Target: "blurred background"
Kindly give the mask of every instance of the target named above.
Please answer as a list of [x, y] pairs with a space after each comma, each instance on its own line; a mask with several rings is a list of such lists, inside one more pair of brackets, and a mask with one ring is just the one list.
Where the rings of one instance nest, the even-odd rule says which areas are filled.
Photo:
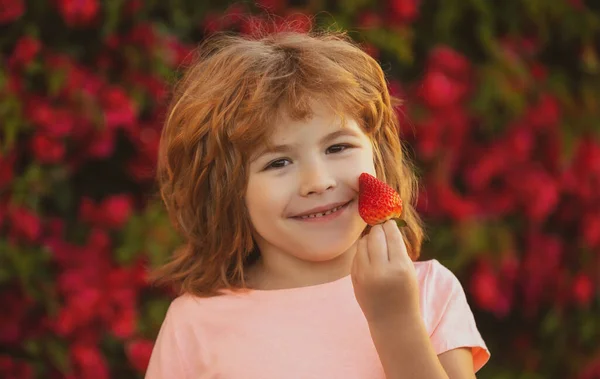
[[456, 273], [463, 284], [481, 332], [493, 354], [490, 362], [479, 372], [479, 378], [600, 378], [600, 1], [594, 0], [273, 0], [241, 2], [182, 0], [0, 0], [0, 378], [141, 378], [172, 293], [148, 286], [145, 268], [163, 262], [180, 241], [173, 232], [156, 193], [154, 178], [158, 140], [171, 85], [198, 42], [213, 32], [225, 30], [251, 34], [259, 29], [275, 30], [285, 25], [301, 31], [315, 27], [346, 31], [383, 65], [391, 92], [405, 101], [399, 109], [403, 135], [423, 183], [418, 206], [428, 226], [423, 259], [436, 258]]

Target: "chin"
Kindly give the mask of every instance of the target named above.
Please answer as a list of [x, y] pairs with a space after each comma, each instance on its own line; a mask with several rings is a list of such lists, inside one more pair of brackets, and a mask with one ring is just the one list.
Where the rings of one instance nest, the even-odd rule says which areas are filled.
[[352, 245], [346, 247], [342, 246], [332, 246], [328, 248], [323, 248], [323, 246], [307, 247], [298, 253], [297, 257], [307, 261], [316, 262], [324, 262], [336, 259], [345, 253]]

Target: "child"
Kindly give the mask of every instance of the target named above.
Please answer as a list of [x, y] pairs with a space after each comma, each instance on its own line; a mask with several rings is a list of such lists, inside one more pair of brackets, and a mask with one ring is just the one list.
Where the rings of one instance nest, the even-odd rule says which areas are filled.
[[[173, 222], [186, 239], [186, 246], [155, 274], [158, 282], [177, 285], [182, 295], [172, 302], [160, 330], [145, 378], [295, 379], [474, 378], [474, 373], [489, 359], [489, 353], [478, 331], [460, 283], [452, 273], [435, 260], [418, 262], [423, 232], [413, 205], [416, 182], [400, 146], [397, 120], [381, 67], [342, 34], [277, 33], [258, 38], [223, 36], [205, 42], [197, 59], [177, 86], [162, 136], [158, 172], [162, 196]], [[404, 202], [403, 218], [408, 224], [401, 232], [392, 220], [369, 229], [357, 212], [358, 178], [363, 171], [379, 177], [398, 191]]]

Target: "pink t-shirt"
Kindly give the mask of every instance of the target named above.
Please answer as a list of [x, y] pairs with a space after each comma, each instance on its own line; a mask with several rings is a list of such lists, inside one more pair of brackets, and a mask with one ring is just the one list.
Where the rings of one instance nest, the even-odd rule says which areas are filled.
[[[354, 295], [350, 275], [332, 282], [308, 287], [267, 291], [255, 290], [241, 294], [228, 293], [224, 296], [205, 298], [183, 295], [174, 300], [170, 306], [156, 341], [145, 379], [171, 378], [218, 379], [384, 379], [385, 375], [369, 332], [368, 325]], [[419, 282], [422, 316], [432, 344], [437, 354], [460, 347], [472, 348], [474, 371], [479, 370], [489, 359], [490, 354], [478, 331], [460, 282], [450, 271], [435, 260], [414, 263]]]

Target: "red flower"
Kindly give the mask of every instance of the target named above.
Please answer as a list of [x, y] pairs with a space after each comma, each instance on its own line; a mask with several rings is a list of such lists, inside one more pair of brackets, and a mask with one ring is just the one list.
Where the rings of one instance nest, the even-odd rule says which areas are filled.
[[23, 208], [14, 208], [9, 210], [9, 215], [11, 222], [11, 236], [16, 238], [23, 239], [29, 242], [36, 242], [40, 236], [42, 228], [40, 218], [35, 213]]
[[256, 4], [270, 12], [276, 13], [281, 11], [285, 8], [286, 2], [285, 0], [257, 0]]
[[31, 141], [31, 149], [36, 159], [43, 163], [58, 163], [64, 158], [65, 152], [65, 147], [62, 141], [40, 133], [36, 133]]
[[[312, 29], [312, 21], [309, 15], [294, 11], [294, 12], [289, 14], [283, 19], [276, 21], [277, 25], [277, 30], [282, 31], [290, 31], [294, 32], [306, 33]], [[283, 23], [283, 26], [280, 24]]]
[[560, 117], [560, 107], [557, 99], [550, 95], [546, 94], [540, 98], [538, 102], [529, 109], [527, 115], [525, 116], [526, 122], [536, 129], [541, 129], [554, 127], [558, 124]]
[[457, 78], [466, 78], [470, 75], [471, 69], [471, 65], [467, 58], [453, 49], [447, 46], [438, 46], [430, 51], [428, 62], [428, 70], [438, 70]]
[[389, 0], [390, 16], [393, 21], [404, 23], [409, 23], [413, 21], [418, 17], [419, 13], [419, 0]]
[[97, 347], [90, 345], [77, 344], [71, 347], [71, 355], [76, 367], [78, 373], [77, 377], [93, 379], [109, 379], [109, 372], [107, 362]]
[[128, 162], [127, 166], [127, 170], [132, 177], [139, 182], [154, 180], [156, 172], [156, 161], [142, 155], [138, 155], [132, 160]]
[[475, 202], [463, 196], [458, 193], [446, 183], [439, 183], [435, 188], [435, 192], [437, 195], [436, 203], [438, 208], [442, 211], [442, 213], [450, 217], [451, 219], [459, 221], [465, 220], [475, 215], [478, 211], [478, 207]]
[[137, 14], [138, 11], [140, 11], [144, 4], [141, 0], [131, 0], [129, 1], [128, 1], [124, 8], [124, 13], [127, 15], [133, 15]]
[[75, 118], [68, 109], [55, 109], [50, 106], [46, 99], [32, 97], [27, 102], [26, 108], [27, 108], [26, 116], [29, 121], [43, 130], [48, 137], [57, 138], [64, 137], [70, 135], [74, 128], [75, 122]]
[[29, 364], [24, 362], [20, 360], [15, 360], [7, 356], [0, 355], [0, 377], [8, 379], [25, 379], [34, 378], [34, 373], [32, 368]]
[[430, 70], [424, 76], [420, 90], [420, 94], [426, 104], [433, 108], [444, 108], [455, 104], [460, 101], [463, 96], [466, 92], [466, 87], [441, 71], [437, 70]]
[[15, 67], [23, 67], [28, 65], [35, 57], [38, 53], [41, 47], [40, 40], [27, 36], [20, 38], [17, 42], [13, 51], [9, 59], [9, 66], [14, 68]]
[[478, 307], [484, 310], [494, 313], [499, 316], [503, 316], [509, 311], [509, 304], [508, 299], [501, 291], [500, 282], [490, 263], [486, 261], [480, 261], [475, 270], [471, 278], [469, 289]]
[[583, 218], [581, 227], [583, 232], [583, 236], [585, 241], [589, 247], [594, 248], [600, 246], [600, 215], [597, 210], [587, 213]]
[[117, 307], [118, 311], [114, 313], [110, 325], [111, 330], [114, 335], [119, 338], [124, 339], [132, 336], [136, 330], [137, 320], [137, 314], [135, 310], [131, 305], [127, 307]]
[[133, 126], [136, 120], [137, 114], [133, 101], [129, 98], [123, 89], [119, 87], [108, 87], [103, 90], [100, 96], [103, 107], [106, 127], [113, 129], [119, 127], [129, 128]]
[[556, 179], [541, 168], [536, 168], [530, 167], [528, 168], [518, 169], [509, 174], [508, 185], [517, 195], [525, 212], [529, 219], [535, 222], [542, 222], [550, 213], [554, 211], [558, 203], [559, 197], [559, 187]]
[[25, 333], [28, 329], [25, 322], [26, 318], [32, 307], [33, 301], [20, 290], [20, 288], [9, 287], [11, 291], [3, 291], [0, 295], [0, 304], [9, 305], [0, 309], [0, 343], [6, 345], [17, 344], [25, 338]]
[[0, 155], [0, 188], [7, 186], [12, 180], [14, 175], [14, 166], [16, 159], [16, 155], [13, 150], [4, 156]]
[[572, 293], [574, 302], [579, 305], [584, 307], [588, 306], [591, 302], [593, 298], [594, 294], [594, 287], [593, 283], [591, 279], [588, 275], [582, 273], [578, 273], [574, 278], [572, 284]]
[[153, 342], [149, 340], [143, 339], [138, 339], [131, 341], [127, 344], [125, 349], [127, 357], [132, 365], [138, 372], [143, 373], [146, 371], [152, 351], [153, 347]]
[[440, 151], [439, 147], [442, 142], [443, 122], [437, 117], [431, 117], [423, 122], [417, 127], [418, 137], [416, 140], [417, 147], [420, 157], [424, 160], [430, 160]]
[[553, 301], [562, 277], [561, 270], [561, 260], [563, 253], [563, 244], [561, 240], [555, 237], [542, 234], [540, 232], [532, 231], [527, 238], [526, 254], [522, 262], [522, 268], [521, 283], [523, 287], [522, 294], [526, 310], [530, 314], [538, 309], [543, 301]]
[[147, 51], [151, 51], [157, 44], [157, 36], [154, 27], [151, 23], [139, 23], [134, 26], [130, 31], [128, 36], [124, 39], [129, 43], [135, 46], [139, 46], [143, 49]]
[[93, 22], [98, 14], [99, 8], [98, 0], [59, 0], [58, 4], [60, 13], [68, 26], [86, 26]]
[[548, 76], [548, 70], [545, 66], [538, 62], [534, 62], [531, 66], [530, 70], [532, 76], [537, 82], [541, 82], [545, 81]]
[[506, 165], [508, 159], [512, 160], [514, 165], [529, 161], [536, 141], [532, 130], [521, 125], [515, 125], [509, 129], [504, 139], [501, 144], [501, 148], [510, 155], [510, 158], [505, 156], [504, 163]]
[[115, 145], [115, 135], [114, 131], [106, 127], [103, 129], [95, 132], [95, 136], [91, 137], [91, 142], [88, 148], [88, 152], [90, 157], [97, 158], [106, 158], [112, 155], [114, 151]]
[[380, 27], [382, 24], [381, 16], [377, 13], [372, 11], [365, 11], [358, 14], [357, 22], [357, 26], [364, 28], [371, 29]]
[[5, 24], [16, 20], [20, 18], [24, 14], [25, 10], [24, 0], [0, 0], [0, 24]]
[[98, 211], [96, 206], [92, 199], [87, 197], [83, 196], [80, 200], [78, 215], [79, 219], [82, 221], [90, 223], [96, 223], [98, 216]]
[[131, 198], [127, 195], [116, 195], [107, 198], [101, 203], [100, 208], [103, 215], [103, 220], [106, 225], [113, 228], [119, 228], [125, 224], [131, 215], [133, 206]]

